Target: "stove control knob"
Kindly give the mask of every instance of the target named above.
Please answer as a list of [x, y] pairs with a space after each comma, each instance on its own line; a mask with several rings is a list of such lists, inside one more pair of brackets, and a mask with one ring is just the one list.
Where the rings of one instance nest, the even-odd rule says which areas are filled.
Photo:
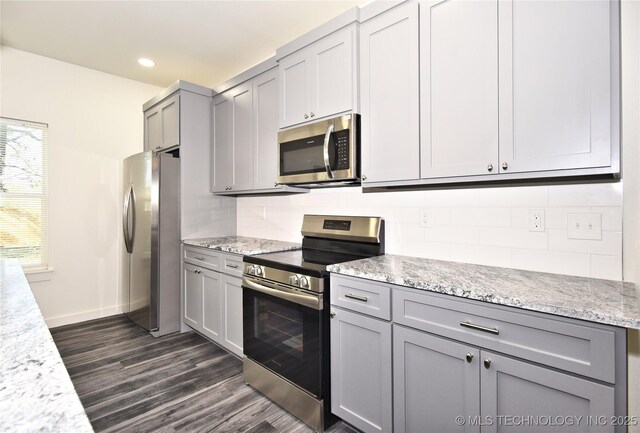
[[259, 276], [257, 277], [263, 276], [263, 270], [260, 266], [256, 266], [255, 268], [254, 275]]
[[299, 285], [301, 288], [305, 288], [305, 289], [309, 287], [309, 282], [307, 278], [303, 276], [299, 278]]
[[299, 284], [299, 279], [297, 275], [293, 275], [289, 276], [289, 284], [291, 285], [298, 286]]
[[255, 266], [251, 265], [246, 268], [246, 271], [248, 275], [255, 275]]

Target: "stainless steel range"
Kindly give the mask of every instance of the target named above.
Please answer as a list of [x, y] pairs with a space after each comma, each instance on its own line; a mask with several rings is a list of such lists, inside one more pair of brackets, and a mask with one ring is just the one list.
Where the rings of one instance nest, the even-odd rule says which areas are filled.
[[328, 265], [384, 254], [384, 220], [378, 217], [305, 215], [302, 228], [303, 241], [301, 250], [266, 254], [245, 257], [243, 278], [244, 376], [246, 382], [316, 430], [321, 432], [335, 421], [330, 412], [329, 325], [329, 274], [326, 269]]

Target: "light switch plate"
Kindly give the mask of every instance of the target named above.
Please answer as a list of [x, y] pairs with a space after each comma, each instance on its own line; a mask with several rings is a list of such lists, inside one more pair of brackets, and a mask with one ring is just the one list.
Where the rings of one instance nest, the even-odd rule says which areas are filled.
[[598, 213], [567, 213], [568, 235], [568, 239], [602, 240], [602, 214]]

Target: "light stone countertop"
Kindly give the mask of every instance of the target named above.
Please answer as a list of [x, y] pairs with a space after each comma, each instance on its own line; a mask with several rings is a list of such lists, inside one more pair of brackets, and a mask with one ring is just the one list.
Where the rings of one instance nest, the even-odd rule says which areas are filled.
[[301, 244], [297, 243], [266, 239], [240, 236], [227, 236], [223, 237], [200, 238], [192, 239], [184, 239], [182, 244], [207, 248], [224, 252], [242, 255], [253, 255], [274, 252], [296, 250], [301, 248]]
[[328, 268], [330, 272], [465, 298], [594, 322], [629, 328], [640, 329], [640, 300], [634, 284], [605, 280], [469, 264], [395, 255], [385, 255], [376, 257], [332, 265]]
[[91, 426], [58, 351], [18, 261], [0, 261], [0, 432], [72, 432], [77, 433], [94, 432]]

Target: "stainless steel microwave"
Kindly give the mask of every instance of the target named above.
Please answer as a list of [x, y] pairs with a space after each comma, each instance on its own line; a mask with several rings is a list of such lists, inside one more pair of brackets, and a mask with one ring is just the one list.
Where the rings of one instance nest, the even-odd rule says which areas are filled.
[[279, 162], [277, 182], [281, 184], [323, 184], [339, 182], [344, 183], [357, 183], [360, 179], [360, 133], [359, 128], [360, 118], [358, 114], [352, 113], [280, 131], [278, 135], [278, 144]]

